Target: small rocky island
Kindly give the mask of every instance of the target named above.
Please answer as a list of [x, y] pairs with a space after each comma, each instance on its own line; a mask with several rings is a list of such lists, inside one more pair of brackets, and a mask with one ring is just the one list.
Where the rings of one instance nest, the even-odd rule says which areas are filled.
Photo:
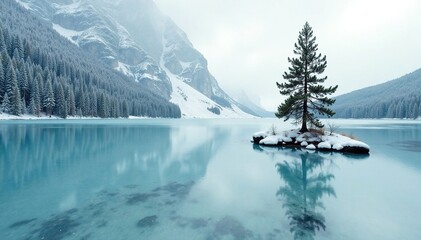
[[[323, 75], [327, 66], [326, 56], [318, 53], [318, 45], [311, 26], [306, 22], [299, 34], [298, 41], [294, 45], [294, 52], [295, 57], [287, 58], [290, 65], [287, 72], [284, 72], [283, 77], [285, 81], [281, 83], [276, 82], [280, 94], [286, 96], [284, 102], [279, 105], [275, 115], [279, 118], [284, 118], [284, 122], [293, 119], [296, 124], [302, 123], [301, 129], [279, 132], [275, 131], [274, 126], [272, 131], [257, 132], [253, 136], [253, 142], [260, 145], [269, 146], [292, 147], [305, 148], [311, 151], [315, 150], [322, 151], [332, 151], [362, 154], [368, 154], [370, 149], [368, 145], [362, 142], [343, 135], [337, 134], [332, 131], [326, 132], [322, 130], [324, 126], [317, 116], [323, 116], [329, 118], [335, 115], [335, 112], [328, 107], [335, 103], [335, 99], [328, 97], [337, 90], [338, 85], [326, 87], [322, 85], [328, 77]], [[307, 124], [316, 128], [314, 129], [307, 129]]]
[[279, 133], [272, 131], [265, 131], [253, 133], [253, 143], [265, 146], [282, 147], [287, 147], [304, 148], [308, 150], [329, 151], [349, 153], [360, 154], [369, 154], [370, 147], [365, 143], [340, 134], [335, 133], [311, 131], [301, 133], [297, 128], [296, 130], [284, 131]]

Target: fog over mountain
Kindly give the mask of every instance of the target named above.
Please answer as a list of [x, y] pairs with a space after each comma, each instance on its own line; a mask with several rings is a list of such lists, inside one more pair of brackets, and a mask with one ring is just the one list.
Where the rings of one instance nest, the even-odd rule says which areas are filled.
[[185, 34], [169, 17], [162, 14], [152, 0], [127, 0], [121, 1], [97, 0], [18, 0], [22, 5], [47, 21], [59, 33], [84, 50], [106, 63], [110, 67], [123, 73], [152, 91], [168, 99], [179, 106], [184, 117], [249, 117], [257, 114], [248, 108], [237, 102], [220, 88], [217, 81], [209, 71], [206, 58], [198, 51], [194, 47]]
[[339, 85], [336, 95], [344, 94], [362, 88], [378, 84], [394, 79], [421, 67], [421, 59], [418, 54], [421, 50], [421, 32], [413, 29], [421, 29], [421, 0], [354, 0], [290, 1], [268, 0], [251, 1], [197, 0], [155, 0], [160, 9], [169, 16], [187, 33], [197, 49], [205, 55], [209, 62], [209, 67], [223, 89], [230, 93], [240, 86], [247, 94], [261, 96], [261, 105], [268, 110], [275, 111], [277, 107], [286, 98], [280, 95], [275, 83], [285, 81], [282, 77], [283, 72], [288, 70], [289, 64], [286, 58], [293, 57], [293, 49], [299, 32], [307, 20], [312, 25], [319, 47], [320, 53], [327, 56], [328, 65], [325, 73], [328, 77], [326, 86]]

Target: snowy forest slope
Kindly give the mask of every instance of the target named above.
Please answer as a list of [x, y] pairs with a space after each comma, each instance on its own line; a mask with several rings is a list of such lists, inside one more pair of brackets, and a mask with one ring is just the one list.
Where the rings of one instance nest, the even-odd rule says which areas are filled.
[[337, 114], [333, 117], [340, 118], [418, 118], [421, 114], [421, 68], [397, 79], [381, 84], [365, 88], [346, 94], [336, 97], [336, 101], [332, 108]]
[[4, 106], [4, 97], [7, 92], [10, 103], [7, 110], [11, 113], [17, 115], [27, 112], [38, 115], [42, 112], [51, 113], [65, 117], [69, 115], [76, 115], [100, 117], [128, 117], [128, 115], [157, 117], [181, 117], [179, 108], [164, 98], [142, 87], [127, 77], [107, 67], [61, 36], [42, 20], [35, 16], [12, 0], [1, 0], [0, 5], [0, 23], [1, 27], [0, 42], [1, 59], [0, 84], [0, 104]]
[[64, 37], [96, 58], [100, 60], [110, 68], [117, 70], [152, 91], [178, 105], [181, 109], [183, 117], [249, 117], [257, 114], [233, 99], [220, 88], [217, 81], [208, 70], [207, 61], [203, 55], [193, 47], [187, 36], [170, 18], [163, 14], [152, 0], [126, 0], [122, 1], [98, 0], [16, 0], [23, 6], [42, 18]]

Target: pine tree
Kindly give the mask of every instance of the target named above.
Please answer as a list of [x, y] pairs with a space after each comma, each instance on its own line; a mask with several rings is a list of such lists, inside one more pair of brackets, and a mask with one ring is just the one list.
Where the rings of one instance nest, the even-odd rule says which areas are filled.
[[98, 111], [98, 113], [99, 117], [104, 118], [105, 118], [107, 117], [106, 110], [107, 112], [106, 107], [106, 100], [104, 92], [103, 94], [102, 92], [99, 98]]
[[4, 72], [2, 60], [2, 56], [0, 56], [0, 101], [1, 103], [2, 98], [4, 95], [6, 87], [6, 84]]
[[27, 109], [25, 100], [22, 96], [21, 105], [21, 112], [22, 114], [26, 114], [27, 113]]
[[91, 98], [90, 104], [91, 104], [90, 108], [91, 114], [94, 118], [95, 117], [97, 116], [97, 96], [95, 92], [93, 92]]
[[31, 91], [30, 93], [31, 97], [31, 101], [30, 108], [33, 114], [37, 116], [40, 116], [41, 108], [41, 99], [39, 90], [39, 86], [38, 82], [40, 81], [41, 75], [39, 74], [38, 73], [36, 77], [32, 82]]
[[333, 104], [336, 100], [326, 97], [335, 92], [338, 86], [330, 87], [326, 88], [321, 85], [327, 78], [326, 76], [319, 78], [318, 75], [323, 74], [327, 65], [326, 56], [317, 53], [318, 48], [318, 44], [315, 43], [316, 39], [313, 35], [313, 31], [307, 21], [299, 34], [298, 41], [294, 46], [294, 53], [299, 57], [287, 58], [290, 64], [289, 71], [284, 73], [283, 78], [288, 82], [282, 83], [276, 82], [281, 94], [289, 97], [279, 106], [276, 115], [279, 118], [285, 118], [285, 122], [292, 117], [298, 123], [302, 123], [300, 132], [308, 132], [307, 122], [318, 127], [323, 127], [323, 125], [315, 115], [316, 114], [325, 115], [329, 117], [333, 116], [335, 113], [327, 107]]
[[419, 108], [418, 103], [415, 102], [412, 110], [412, 116], [409, 116], [414, 119], [415, 119], [419, 117], [419, 112], [420, 106]]
[[17, 79], [15, 71], [13, 65], [9, 65], [9, 66], [6, 77], [6, 93], [8, 93], [10, 104], [10, 114], [16, 115], [20, 115], [21, 111], [21, 99], [17, 81]]
[[85, 107], [84, 109], [85, 103], [85, 95], [83, 87], [82, 86], [81, 91], [80, 89], [78, 93], [77, 91], [76, 102], [76, 106], [78, 110], [79, 108], [82, 112], [82, 115], [85, 111]]
[[67, 91], [66, 97], [68, 106], [67, 105], [68, 114], [72, 116], [75, 116], [76, 114], [75, 97], [74, 96], [73, 90], [69, 87]]
[[85, 95], [83, 105], [82, 111], [84, 116], [91, 116], [90, 107], [91, 103], [90, 102], [90, 97], [89, 93], [85, 93]]
[[31, 50], [29, 42], [25, 40], [24, 43], [24, 49], [23, 53], [25, 61], [29, 56], [30, 58], [31, 52]]
[[18, 81], [19, 88], [21, 93], [22, 97], [24, 97], [24, 99], [27, 99], [28, 91], [28, 80], [26, 71], [24, 66], [22, 64], [22, 67], [20, 67]]
[[17, 52], [17, 54], [19, 57], [23, 57], [23, 44], [20, 37], [18, 35], [14, 37], [13, 42], [13, 50]]
[[6, 49], [4, 37], [2, 28], [0, 26], [0, 50]]
[[1, 108], [2, 112], [6, 113], [10, 113], [10, 103], [9, 98], [7, 92], [6, 92], [3, 97], [3, 102], [1, 106], [2, 110]]
[[61, 83], [58, 87], [57, 101], [58, 115], [62, 118], [67, 118], [67, 104], [65, 98], [63, 87], [62, 88]]
[[34, 97], [31, 97], [29, 106], [28, 113], [31, 114], [38, 116], [36, 110], [35, 101]]
[[127, 102], [124, 100], [122, 104], [122, 117], [127, 118], [129, 118], [129, 108]]
[[48, 78], [44, 91], [44, 96], [43, 107], [45, 108], [46, 112], [47, 115], [51, 117], [52, 112], [54, 105], [55, 107], [55, 102], [54, 95], [50, 78]]

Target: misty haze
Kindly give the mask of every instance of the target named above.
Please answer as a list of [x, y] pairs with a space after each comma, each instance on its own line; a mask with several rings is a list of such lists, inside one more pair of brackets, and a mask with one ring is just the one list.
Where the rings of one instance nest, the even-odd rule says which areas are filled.
[[421, 34], [415, 29], [421, 29], [421, 3], [415, 0], [298, 1], [142, 0], [1, 0], [0, 5], [0, 239], [64, 239], [285, 239], [310, 240], [421, 239], [421, 187], [421, 58]]

